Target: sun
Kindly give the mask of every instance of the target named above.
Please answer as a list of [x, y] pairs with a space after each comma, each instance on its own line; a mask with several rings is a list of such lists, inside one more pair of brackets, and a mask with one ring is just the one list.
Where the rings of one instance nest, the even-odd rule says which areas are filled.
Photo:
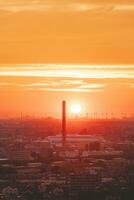
[[79, 114], [81, 111], [81, 105], [79, 104], [73, 104], [71, 107], [71, 112], [75, 114]]

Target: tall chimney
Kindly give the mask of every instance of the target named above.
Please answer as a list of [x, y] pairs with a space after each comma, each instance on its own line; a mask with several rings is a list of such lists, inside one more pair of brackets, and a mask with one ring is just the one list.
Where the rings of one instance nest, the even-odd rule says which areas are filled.
[[62, 145], [64, 146], [66, 142], [66, 101], [62, 101]]

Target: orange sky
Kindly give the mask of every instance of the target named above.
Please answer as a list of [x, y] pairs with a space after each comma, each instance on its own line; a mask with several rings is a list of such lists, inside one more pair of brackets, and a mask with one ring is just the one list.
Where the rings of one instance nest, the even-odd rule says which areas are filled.
[[134, 0], [52, 0], [0, 0], [0, 89], [1, 115], [4, 116], [12, 114], [16, 115], [22, 112], [32, 114], [41, 114], [58, 115], [60, 111], [60, 103], [63, 98], [68, 100], [69, 105], [73, 102], [80, 102], [83, 107], [83, 116], [87, 112], [110, 113], [112, 112], [118, 115], [121, 113], [126, 113], [130, 114], [134, 113], [134, 36]]

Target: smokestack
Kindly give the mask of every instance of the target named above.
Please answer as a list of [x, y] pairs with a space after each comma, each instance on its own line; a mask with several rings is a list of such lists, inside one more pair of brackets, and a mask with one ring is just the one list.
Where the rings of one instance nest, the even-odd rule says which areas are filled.
[[66, 101], [62, 101], [62, 141], [63, 147], [65, 145], [66, 141]]

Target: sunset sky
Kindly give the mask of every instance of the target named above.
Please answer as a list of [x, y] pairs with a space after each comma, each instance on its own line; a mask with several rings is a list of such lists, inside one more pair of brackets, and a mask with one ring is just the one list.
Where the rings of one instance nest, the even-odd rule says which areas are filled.
[[0, 117], [7, 116], [15, 116], [21, 113], [33, 115], [44, 115], [59, 116], [60, 110], [60, 104], [63, 99], [67, 100], [69, 107], [73, 103], [80, 103], [82, 106], [82, 115], [97, 112], [100, 116], [103, 113], [113, 113], [118, 116], [124, 113], [131, 115], [134, 113], [134, 0], [0, 0]]

